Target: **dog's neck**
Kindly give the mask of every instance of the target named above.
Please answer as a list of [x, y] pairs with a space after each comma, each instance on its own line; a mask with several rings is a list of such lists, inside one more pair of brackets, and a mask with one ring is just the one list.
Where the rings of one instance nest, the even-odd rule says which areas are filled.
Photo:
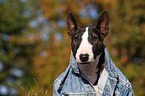
[[89, 64], [78, 64], [78, 66], [82, 74], [86, 77], [87, 77], [87, 78], [91, 84], [95, 84], [97, 80], [97, 83], [100, 75], [100, 68], [101, 68], [99, 64], [100, 56], [104, 53], [100, 53], [96, 58], [95, 61]]

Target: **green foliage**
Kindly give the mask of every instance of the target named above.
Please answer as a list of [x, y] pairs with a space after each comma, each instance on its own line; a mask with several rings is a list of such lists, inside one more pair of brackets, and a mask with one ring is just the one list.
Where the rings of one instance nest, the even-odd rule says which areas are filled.
[[[10, 94], [14, 92], [10, 91], [14, 89], [8, 86], [7, 87], [7, 82], [18, 82], [19, 85], [25, 84], [27, 82], [25, 79], [27, 78], [28, 82], [30, 80], [32, 79], [33, 66], [32, 68], [32, 56], [36, 53], [32, 50], [37, 46], [37, 42], [32, 43], [27, 41], [29, 40], [25, 37], [28, 37], [28, 34], [32, 33], [32, 29], [29, 28], [29, 24], [30, 20], [34, 19], [36, 13], [33, 12], [35, 8], [32, 8], [34, 7], [32, 4], [31, 6], [31, 10], [28, 8], [25, 7], [28, 5], [27, 2], [23, 2], [20, 0], [2, 0], [0, 3], [1, 8], [0, 9], [0, 42], [0, 60], [1, 66], [0, 81], [0, 85], [5, 87], [7, 91], [8, 92], [3, 93], [1, 92], [2, 88], [0, 91], [0, 95], [9, 96], [9, 95], [16, 95], [17, 93], [16, 91], [14, 94]], [[33, 1], [34, 2], [34, 0], [29, 0], [29, 3]], [[28, 14], [25, 13], [29, 11], [31, 12]], [[35, 6], [36, 7], [35, 3], [33, 3]]]
[[[10, 83], [8, 82], [9, 85], [15, 87], [20, 91], [22, 91], [21, 95], [22, 93], [23, 95], [24, 96], [40, 96], [38, 95], [43, 96], [47, 96], [48, 95], [47, 91], [49, 90], [45, 90], [42, 88], [40, 88], [40, 86], [34, 78], [33, 80], [35, 83], [35, 85], [31, 84], [33, 85], [31, 85], [29, 82], [27, 86], [29, 87], [28, 88], [24, 88], [20, 86], [15, 85], [17, 84]], [[31, 86], [35, 86], [37, 89], [36, 90], [32, 90], [35, 89]]]

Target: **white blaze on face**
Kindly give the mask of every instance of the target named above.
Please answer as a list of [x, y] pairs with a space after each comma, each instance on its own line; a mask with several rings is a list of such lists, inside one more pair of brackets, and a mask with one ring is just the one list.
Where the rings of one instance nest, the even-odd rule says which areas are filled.
[[89, 27], [86, 27], [86, 29], [82, 36], [82, 40], [77, 51], [76, 56], [76, 60], [77, 62], [81, 62], [80, 58], [80, 54], [88, 54], [89, 56], [89, 58], [87, 62], [92, 62], [94, 59], [94, 57], [92, 49], [93, 46], [89, 43], [88, 39], [89, 33], [88, 31]]

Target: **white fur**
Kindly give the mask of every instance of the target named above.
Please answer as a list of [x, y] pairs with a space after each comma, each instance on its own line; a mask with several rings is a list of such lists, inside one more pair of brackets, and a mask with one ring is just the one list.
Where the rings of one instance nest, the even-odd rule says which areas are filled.
[[92, 47], [94, 47], [89, 43], [88, 39], [89, 33], [88, 31], [89, 27], [86, 27], [86, 29], [82, 36], [82, 40], [76, 54], [76, 60], [77, 62], [81, 62], [80, 58], [80, 54], [86, 54], [86, 52], [89, 56], [89, 58], [87, 62], [91, 62], [94, 61], [94, 55], [92, 51]]

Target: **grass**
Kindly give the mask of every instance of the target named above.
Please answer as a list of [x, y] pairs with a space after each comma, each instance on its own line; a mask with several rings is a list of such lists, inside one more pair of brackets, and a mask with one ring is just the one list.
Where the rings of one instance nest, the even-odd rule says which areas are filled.
[[8, 82], [8, 84], [12, 86], [17, 88], [17, 89], [22, 91], [25, 95], [23, 96], [48, 96], [48, 90], [44, 90], [42, 86], [42, 89], [34, 78], [33, 77], [34, 83], [36, 86], [37, 90], [33, 91], [35, 90], [32, 90], [33, 89], [31, 84], [29, 82], [29, 86], [31, 90], [28, 89], [29, 88], [24, 88], [20, 86], [18, 86], [12, 83]]

